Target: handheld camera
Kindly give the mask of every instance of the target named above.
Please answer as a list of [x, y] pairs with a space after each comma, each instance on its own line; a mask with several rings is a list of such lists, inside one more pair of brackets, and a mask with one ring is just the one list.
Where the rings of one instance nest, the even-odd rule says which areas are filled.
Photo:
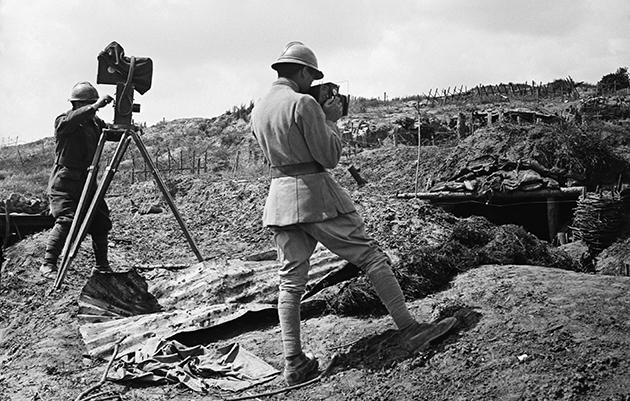
[[319, 85], [313, 86], [309, 89], [308, 94], [314, 97], [319, 104], [322, 105], [330, 98], [339, 97], [342, 103], [342, 116], [348, 116], [349, 96], [345, 95], [341, 95], [339, 92], [339, 85], [330, 82]]

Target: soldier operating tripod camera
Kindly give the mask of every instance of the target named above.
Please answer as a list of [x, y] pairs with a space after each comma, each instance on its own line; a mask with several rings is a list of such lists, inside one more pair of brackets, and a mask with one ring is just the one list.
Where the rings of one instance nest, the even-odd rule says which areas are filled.
[[[106, 123], [95, 115], [97, 111], [111, 102], [113, 98], [108, 95], [99, 96], [97, 90], [88, 82], [79, 82], [72, 89], [69, 100], [72, 104], [71, 110], [58, 116], [55, 121], [55, 139], [56, 143], [55, 160], [50, 177], [48, 187], [51, 214], [55, 219], [55, 224], [48, 237], [44, 259], [40, 271], [44, 277], [51, 278], [57, 273], [57, 263], [71, 226], [88, 173], [88, 168], [94, 156], [102, 129], [106, 128]], [[108, 250], [108, 234], [112, 226], [107, 205], [104, 200], [99, 205], [89, 230], [91, 236], [95, 259], [95, 269], [99, 271], [109, 271]]]
[[[75, 256], [86, 233], [91, 232], [97, 264], [93, 272], [100, 273], [111, 271], [107, 258], [107, 233], [111, 227], [111, 220], [104, 221], [103, 216], [109, 214], [104, 200], [105, 195], [129, 144], [133, 140], [142, 156], [197, 258], [201, 262], [203, 258], [180, 215], [139, 134], [140, 129], [132, 121], [132, 113], [139, 111], [139, 105], [133, 103], [134, 90], [142, 94], [150, 89], [152, 76], [152, 61], [148, 58], [125, 57], [123, 48], [117, 42], [112, 42], [98, 56], [98, 67], [97, 84], [115, 84], [117, 88], [115, 101], [114, 124], [108, 126], [100, 120], [94, 120], [93, 128], [89, 120], [78, 120], [67, 130], [75, 130], [77, 139], [88, 138], [84, 134], [87, 128], [93, 129], [85, 146], [76, 151], [82, 158], [82, 163], [76, 165], [76, 181], [71, 200], [72, 217], [62, 221], [65, 225], [63, 229], [71, 222], [69, 230], [64, 232], [65, 240], [61, 254], [61, 261], [53, 289], [59, 289], [69, 266]], [[118, 142], [115, 151], [97, 186], [97, 175], [101, 156], [106, 141]], [[94, 110], [111, 102], [112, 98], [108, 97], [92, 102], [96, 90], [88, 84], [93, 91], [90, 96], [90, 103], [83, 106], [88, 117], [94, 115], [90, 108]], [[43, 273], [55, 271], [60, 241], [56, 239], [55, 249], [51, 248], [50, 257], [42, 268]], [[66, 168], [62, 152], [58, 152], [57, 162]], [[86, 172], [86, 163], [91, 160]]]

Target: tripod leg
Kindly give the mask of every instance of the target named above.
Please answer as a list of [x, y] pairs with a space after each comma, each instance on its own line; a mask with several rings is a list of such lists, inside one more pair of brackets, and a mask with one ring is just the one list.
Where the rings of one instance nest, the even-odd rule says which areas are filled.
[[97, 207], [104, 198], [115, 173], [131, 140], [126, 132], [122, 137], [109, 164], [92, 200], [78, 231], [66, 258], [64, 262], [59, 269], [56, 280], [54, 285], [54, 289], [59, 289], [69, 266], [76, 255], [91, 223]]
[[157, 184], [168, 204], [183, 232], [188, 242], [199, 262], [203, 262], [203, 258], [196, 244], [177, 209], [175, 204], [162, 179], [154, 165], [145, 146], [137, 132], [132, 132], [131, 134], [138, 148], [150, 170]]
[[91, 192], [94, 185], [95, 185], [97, 176], [99, 163], [106, 138], [105, 134], [101, 133], [93, 159], [88, 171], [88, 175], [82, 190], [76, 211], [68, 234], [65, 241], [61, 256], [61, 265], [64, 265], [67, 258], [69, 250], [76, 237], [77, 231], [84, 217], [88, 204], [89, 193]]

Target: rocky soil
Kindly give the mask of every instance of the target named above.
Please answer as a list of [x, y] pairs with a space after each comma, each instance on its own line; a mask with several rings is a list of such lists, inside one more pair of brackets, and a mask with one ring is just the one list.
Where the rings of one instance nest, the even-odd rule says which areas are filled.
[[[355, 316], [328, 313], [303, 321], [303, 343], [325, 364], [336, 356], [330, 375], [318, 383], [268, 399], [325, 400], [630, 400], [630, 277], [608, 276], [566, 270], [571, 263], [560, 263], [564, 269], [548, 267], [559, 260], [579, 260], [582, 250], [578, 245], [565, 252], [528, 236], [511, 236], [515, 243], [561, 257], [545, 265], [528, 265], [523, 255], [508, 254], [501, 260], [484, 258], [452, 245], [455, 228], [463, 220], [422, 201], [396, 199], [393, 194], [426, 187], [446, 161], [456, 163], [454, 154], [462, 149], [431, 146], [422, 147], [394, 146], [348, 154], [333, 174], [349, 190], [370, 231], [384, 247], [422, 267], [422, 254], [439, 260], [435, 250], [444, 250], [443, 259], [458, 254], [466, 264], [450, 281], [420, 298], [407, 300], [418, 320], [429, 321], [453, 314], [461, 319], [455, 331], [422, 353], [408, 354], [398, 346], [392, 320], [372, 309]], [[51, 283], [37, 273], [47, 232], [32, 235], [7, 249], [0, 277], [0, 400], [72, 400], [101, 379], [107, 361], [88, 358], [79, 331], [77, 299], [93, 265], [89, 241], [83, 245], [60, 291], [50, 293]], [[261, 226], [260, 220], [268, 179], [263, 175], [206, 174], [169, 176], [167, 184], [204, 257], [220, 260], [238, 258], [273, 249], [271, 233]], [[160, 270], [146, 271], [148, 265], [193, 265], [196, 261], [176, 222], [151, 181], [115, 184], [107, 195], [114, 223], [109, 244], [113, 268], [120, 271], [134, 268], [151, 280]], [[202, 396], [176, 385], [130, 386], [106, 382], [101, 389], [124, 400], [201, 400], [229, 398], [238, 395], [216, 392]], [[206, 341], [212, 347], [236, 341], [277, 368], [283, 366], [278, 326], [272, 324], [252, 330], [242, 330], [229, 339]], [[628, 254], [628, 238], [622, 238], [605, 253], [607, 265]], [[249, 390], [247, 394], [279, 389], [284, 385], [280, 376], [272, 381]], [[360, 189], [346, 170], [353, 164], [369, 183]], [[602, 132], [617, 141], [628, 128], [605, 128]], [[515, 233], [514, 229], [500, 228], [497, 233]], [[504, 243], [491, 242], [495, 252]], [[468, 245], [474, 250], [471, 230]]]

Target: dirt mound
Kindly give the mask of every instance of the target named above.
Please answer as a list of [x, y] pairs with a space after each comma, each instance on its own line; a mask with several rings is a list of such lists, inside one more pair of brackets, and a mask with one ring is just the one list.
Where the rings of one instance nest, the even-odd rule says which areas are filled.
[[588, 120], [592, 119], [613, 120], [626, 119], [630, 118], [630, 96], [596, 96], [582, 100], [577, 108], [582, 117]]
[[630, 238], [625, 238], [627, 239], [617, 241], [599, 254], [596, 259], [595, 270], [600, 274], [620, 276], [630, 276]]
[[[175, 176], [169, 178], [166, 183], [169, 190], [175, 197], [177, 207], [201, 252], [205, 258], [220, 257], [235, 258], [273, 248], [271, 233], [263, 229], [261, 219], [268, 183], [266, 178], [255, 180], [218, 180], [211, 181], [205, 178]], [[163, 200], [160, 192], [152, 181], [136, 184], [128, 196], [117, 196], [108, 199], [112, 213], [114, 224], [110, 241], [114, 246], [112, 254], [121, 256], [120, 263], [127, 266], [138, 264], [173, 263], [192, 263], [196, 261], [169, 207]], [[149, 205], [157, 205], [163, 212], [155, 214], [139, 214]]]
[[7, 205], [10, 213], [44, 214], [48, 212], [48, 201], [37, 198], [28, 198], [23, 195], [15, 193], [12, 193], [5, 201], [0, 200], [0, 213], [6, 213]]
[[[544, 266], [573, 270], [577, 270], [577, 265], [567, 254], [530, 234], [520, 227], [512, 225], [495, 226], [482, 217], [473, 217], [455, 222], [452, 228], [450, 236], [437, 246], [418, 246], [411, 240], [401, 241], [401, 245], [394, 251], [400, 260], [394, 268], [394, 272], [400, 283], [406, 299], [411, 300], [425, 297], [442, 289], [458, 274], [485, 264], [499, 264], [503, 265], [518, 264]], [[331, 312], [344, 315], [361, 315], [375, 313], [386, 313], [367, 277], [361, 276], [338, 285], [336, 289], [330, 289], [315, 297], [324, 301]]]
[[450, 154], [451, 149], [429, 146], [421, 147], [418, 151], [417, 147], [409, 146], [396, 146], [363, 151], [359, 153], [346, 155], [342, 160], [342, 165], [336, 168], [333, 172], [335, 176], [344, 187], [352, 190], [358, 187], [346, 169], [352, 164], [360, 170], [360, 174], [368, 183], [361, 191], [393, 194], [405, 192], [414, 192], [416, 183], [416, 170], [418, 174], [418, 182], [419, 190], [423, 191], [427, 186], [427, 182], [431, 180], [439, 170], [446, 156]]
[[[365, 319], [331, 316], [310, 319], [304, 323], [304, 345], [326, 362], [337, 352], [339, 362], [332, 370], [333, 375], [321, 383], [289, 393], [286, 398], [297, 400], [423, 400], [446, 399], [487, 400], [557, 400], [580, 399], [625, 401], [630, 391], [625, 376], [629, 370], [627, 324], [629, 310], [624, 306], [628, 299], [630, 281], [613, 277], [596, 276], [540, 267], [507, 265], [503, 266], [484, 266], [459, 275], [449, 289], [439, 294], [408, 303], [417, 319], [424, 321], [460, 311], [468, 315], [460, 328], [424, 352], [410, 355], [399, 348], [390, 317]], [[271, 356], [280, 352], [278, 334], [272, 328], [254, 333], [247, 333], [230, 340], [257, 347], [263, 354]], [[257, 391], [277, 389], [283, 384], [278, 380]]]
[[509, 171], [531, 169], [541, 176], [552, 179], [562, 186], [585, 185], [592, 187], [606, 183], [614, 183], [618, 178], [619, 174], [629, 167], [628, 161], [622, 159], [616, 152], [614, 145], [619, 139], [611, 138], [610, 133], [604, 136], [601, 132], [566, 124], [525, 126], [509, 124], [503, 124], [498, 126], [478, 130], [455, 147], [445, 161], [440, 172], [435, 178], [439, 182], [477, 180], [479, 188], [499, 189], [504, 176], [497, 185], [492, 174], [498, 171]]

